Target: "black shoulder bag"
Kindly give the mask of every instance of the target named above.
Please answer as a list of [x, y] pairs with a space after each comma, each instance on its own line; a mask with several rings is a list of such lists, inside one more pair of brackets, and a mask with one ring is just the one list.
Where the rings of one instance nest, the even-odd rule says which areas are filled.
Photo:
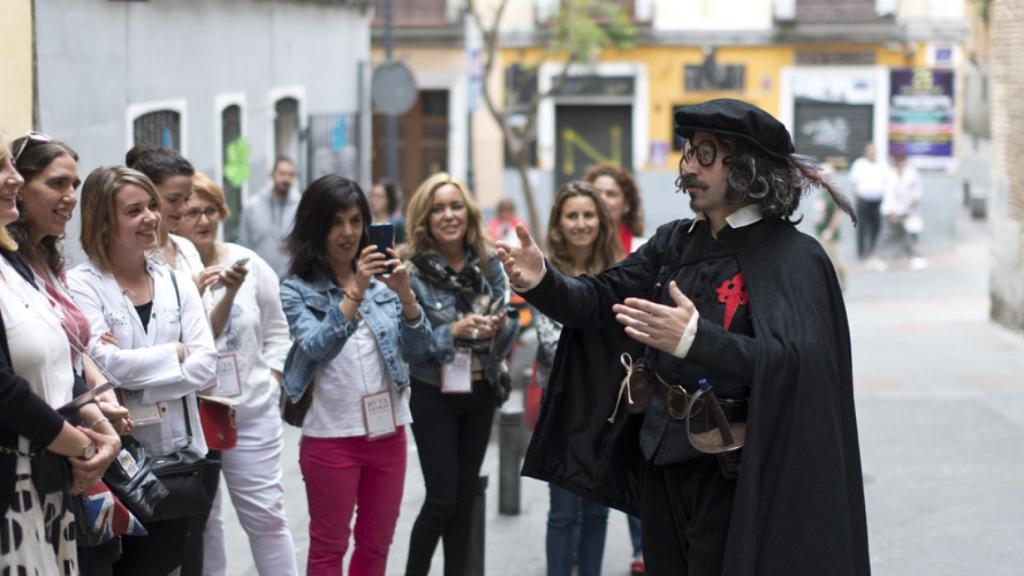
[[[193, 445], [193, 435], [186, 398], [181, 398], [185, 421], [188, 444], [175, 452], [155, 458], [152, 467], [152, 471], [166, 488], [169, 494], [156, 505], [151, 521], [161, 521], [194, 516], [207, 513], [211, 509], [220, 469], [219, 463], [208, 459]], [[170, 271], [179, 307], [179, 332], [181, 329], [181, 299], [175, 272]]]

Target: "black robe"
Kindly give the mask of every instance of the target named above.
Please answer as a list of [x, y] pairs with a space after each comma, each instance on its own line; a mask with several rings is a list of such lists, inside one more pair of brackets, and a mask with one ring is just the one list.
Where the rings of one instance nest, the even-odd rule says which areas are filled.
[[[774, 219], [755, 224], [737, 256], [750, 296], [750, 310], [757, 348], [746, 439], [724, 559], [724, 576], [782, 575], [866, 575], [870, 573], [863, 487], [854, 407], [849, 327], [834, 268], [818, 242], [784, 221]], [[628, 416], [623, 406], [614, 425], [608, 422], [624, 372], [618, 358], [624, 350], [638, 358], [644, 347], [626, 336], [611, 312], [611, 305], [631, 295], [651, 299], [658, 269], [677, 263], [688, 239], [689, 219], [663, 225], [651, 240], [626, 260], [597, 275], [570, 279], [550, 268], [541, 283], [523, 296], [543, 313], [565, 324], [541, 413], [526, 456], [522, 474], [565, 487], [581, 495], [632, 514], [638, 514], [641, 459], [638, 437], [642, 417]]]

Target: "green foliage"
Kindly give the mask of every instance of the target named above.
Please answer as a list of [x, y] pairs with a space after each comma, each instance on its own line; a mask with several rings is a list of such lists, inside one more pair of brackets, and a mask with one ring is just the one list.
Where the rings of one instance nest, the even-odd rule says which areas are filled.
[[557, 19], [553, 24], [554, 34], [551, 49], [557, 53], [567, 52], [574, 61], [585, 63], [591, 62], [598, 57], [603, 48], [610, 47], [625, 50], [632, 48], [637, 34], [630, 15], [626, 13], [621, 3], [609, 0], [562, 0]]
[[224, 176], [234, 187], [240, 188], [244, 182], [248, 180], [250, 173], [249, 161], [251, 153], [251, 147], [244, 139], [240, 137], [229, 144], [227, 148], [227, 157], [224, 168]]

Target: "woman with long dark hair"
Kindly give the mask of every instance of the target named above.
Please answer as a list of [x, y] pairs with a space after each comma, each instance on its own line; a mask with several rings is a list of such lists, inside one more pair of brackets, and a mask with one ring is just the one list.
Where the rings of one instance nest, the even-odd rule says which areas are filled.
[[[8, 231], [18, 245], [18, 252], [28, 265], [36, 288], [45, 295], [72, 345], [72, 359], [75, 372], [75, 395], [105, 383], [106, 379], [85, 352], [90, 342], [90, 327], [87, 319], [75, 303], [64, 281], [65, 263], [61, 246], [66, 226], [77, 204], [76, 191], [80, 184], [76, 153], [69, 145], [42, 134], [32, 133], [14, 141], [13, 148], [19, 152], [15, 167], [25, 181], [18, 200], [19, 218], [8, 226]], [[119, 443], [118, 432], [129, 433], [131, 425], [127, 410], [121, 406], [112, 390], [101, 396], [97, 404], [87, 406], [87, 423], [93, 423], [97, 431]], [[117, 537], [99, 546], [87, 546], [79, 539], [79, 570], [84, 576], [109, 573], [109, 569], [119, 555], [120, 543]]]
[[413, 266], [412, 286], [434, 329], [429, 349], [411, 358], [413, 428], [426, 487], [426, 499], [413, 527], [406, 570], [407, 576], [427, 575], [438, 540], [443, 540], [446, 576], [464, 575], [471, 517], [478, 476], [487, 447], [494, 410], [507, 397], [509, 380], [505, 361], [519, 325], [506, 317], [509, 291], [505, 272], [487, 244], [480, 211], [463, 183], [443, 172], [425, 179], [411, 199], [407, 213], [408, 241], [402, 248], [405, 259]]
[[[574, 181], [562, 186], [556, 196], [548, 224], [547, 249], [550, 265], [564, 274], [574, 276], [598, 272], [622, 259], [622, 250], [617, 237], [617, 231], [596, 189], [586, 182]], [[607, 507], [579, 496], [564, 488], [551, 484], [550, 489], [550, 506], [548, 518], [546, 544], [548, 576], [569, 576], [572, 571], [572, 558], [576, 556], [579, 576], [596, 576], [601, 573], [608, 514]], [[538, 382], [545, 388], [552, 367], [562, 325], [535, 310], [538, 339]]]
[[340, 575], [350, 536], [353, 513], [358, 508], [354, 529], [355, 545], [349, 567], [349, 574], [383, 576], [404, 490], [407, 451], [405, 427], [413, 420], [409, 409], [409, 375], [404, 358], [430, 347], [431, 329], [410, 286], [409, 273], [392, 248], [384, 254], [367, 241], [371, 215], [367, 200], [356, 182], [329, 174], [313, 182], [303, 194], [287, 244], [292, 255], [290, 274], [281, 285], [281, 299], [294, 340], [284, 366], [284, 392], [297, 404], [309, 403], [303, 419], [300, 461], [310, 513], [307, 575]]
[[[95, 483], [121, 447], [118, 437], [111, 438], [90, 429], [88, 420], [81, 429], [68, 423], [56, 409], [70, 401], [73, 395], [72, 351], [65, 330], [47, 299], [35, 288], [31, 270], [17, 251], [17, 245], [4, 228], [18, 218], [17, 198], [24, 181], [13, 165], [14, 156], [5, 141], [0, 141], [0, 534], [0, 573], [78, 574], [73, 517], [68, 498]], [[75, 473], [69, 475], [67, 463], [74, 458]], [[82, 413], [83, 418], [97, 419], [99, 415]]]

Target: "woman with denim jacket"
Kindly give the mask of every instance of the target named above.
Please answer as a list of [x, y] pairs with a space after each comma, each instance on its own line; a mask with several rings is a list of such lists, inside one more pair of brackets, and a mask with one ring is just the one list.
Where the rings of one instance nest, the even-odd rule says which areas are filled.
[[509, 292], [505, 273], [486, 243], [480, 211], [463, 183], [443, 172], [424, 180], [411, 199], [407, 216], [408, 243], [403, 247], [403, 255], [412, 265], [412, 287], [434, 329], [429, 349], [408, 357], [413, 381], [411, 409], [415, 420], [412, 426], [426, 487], [426, 499], [412, 530], [406, 576], [427, 575], [437, 542], [443, 538], [446, 576], [464, 574], [471, 515], [478, 475], [486, 451], [495, 407], [507, 396], [508, 378], [506, 359], [519, 325], [505, 318]]
[[410, 287], [409, 273], [392, 249], [386, 256], [368, 243], [367, 227], [372, 223], [368, 202], [356, 182], [330, 174], [312, 183], [302, 196], [287, 243], [292, 256], [290, 275], [281, 286], [281, 300], [294, 340], [284, 365], [284, 388], [291, 400], [297, 402], [307, 393], [312, 399], [303, 421], [300, 460], [310, 514], [310, 545], [307, 566], [307, 575], [340, 574], [351, 531], [350, 526], [354, 508], [360, 509], [355, 524], [355, 546], [349, 566], [350, 574], [383, 575], [403, 494], [407, 453], [405, 428], [412, 420], [409, 408], [409, 376], [403, 358], [429, 348], [431, 329]]

